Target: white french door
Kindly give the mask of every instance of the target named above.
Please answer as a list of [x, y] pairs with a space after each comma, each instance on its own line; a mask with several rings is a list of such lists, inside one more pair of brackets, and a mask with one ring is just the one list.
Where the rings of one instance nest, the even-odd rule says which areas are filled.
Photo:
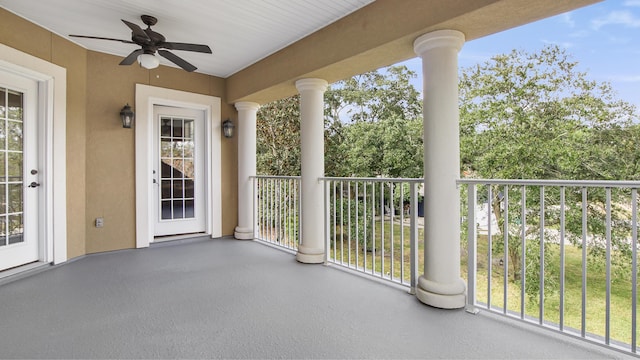
[[205, 155], [205, 131], [204, 112], [200, 110], [155, 105], [154, 110], [154, 171], [155, 223], [154, 237], [161, 236], [206, 232]]
[[0, 271], [40, 260], [40, 243], [38, 238], [40, 177], [38, 159], [38, 86], [36, 81], [6, 72], [0, 71]]

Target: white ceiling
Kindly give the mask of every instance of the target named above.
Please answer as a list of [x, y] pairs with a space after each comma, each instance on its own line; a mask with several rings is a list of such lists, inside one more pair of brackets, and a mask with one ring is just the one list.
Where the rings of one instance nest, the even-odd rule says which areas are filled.
[[[96, 36], [130, 40], [132, 31], [120, 19], [135, 23], [145, 28], [139, 16], [145, 14], [157, 17], [159, 22], [151, 29], [162, 34], [171, 42], [183, 42], [209, 45], [214, 54], [205, 54], [181, 51], [172, 52], [199, 68], [195, 71], [225, 78], [374, 1], [370, 0], [137, 0], [0, 0], [0, 6], [88, 49], [124, 57], [137, 48], [137, 45], [94, 39], [71, 38], [69, 34]], [[161, 65], [176, 66], [162, 58]]]

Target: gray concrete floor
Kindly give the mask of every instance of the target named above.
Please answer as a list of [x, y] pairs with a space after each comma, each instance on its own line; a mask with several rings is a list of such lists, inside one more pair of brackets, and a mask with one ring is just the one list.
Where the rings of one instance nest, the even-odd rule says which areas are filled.
[[0, 285], [0, 358], [403, 358], [532, 358], [549, 359], [624, 358], [624, 355], [528, 325], [487, 314], [471, 315], [461, 310], [439, 310], [424, 305], [403, 290], [326, 266], [298, 264], [291, 254], [251, 241], [217, 239], [168, 243], [146, 249], [121, 251], [88, 256], [34, 275]]

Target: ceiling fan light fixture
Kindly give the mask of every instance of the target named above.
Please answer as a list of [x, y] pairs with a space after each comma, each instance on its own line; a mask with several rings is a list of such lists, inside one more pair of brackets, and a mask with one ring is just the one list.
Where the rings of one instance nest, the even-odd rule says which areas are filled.
[[131, 30], [131, 40], [124, 40], [112, 38], [81, 35], [68, 35], [71, 37], [116, 41], [128, 44], [138, 45], [140, 47], [133, 51], [122, 60], [118, 65], [132, 65], [137, 60], [141, 67], [148, 69], [158, 68], [160, 61], [159, 57], [155, 56], [156, 52], [161, 56], [188, 72], [194, 71], [198, 68], [168, 50], [177, 50], [211, 54], [212, 50], [209, 46], [201, 44], [182, 43], [176, 42], [167, 42], [165, 36], [150, 29], [154, 25], [158, 22], [155, 17], [148, 15], [142, 15], [141, 18], [147, 27], [144, 31], [140, 26], [123, 19], [120, 20]]
[[158, 58], [152, 54], [142, 54], [138, 56], [137, 60], [140, 65], [141, 66], [147, 69], [153, 69], [158, 67], [160, 62]]

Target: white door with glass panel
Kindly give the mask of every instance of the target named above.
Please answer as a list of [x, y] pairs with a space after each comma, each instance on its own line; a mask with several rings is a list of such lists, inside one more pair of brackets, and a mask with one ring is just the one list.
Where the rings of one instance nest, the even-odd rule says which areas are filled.
[[205, 232], [206, 228], [205, 159], [205, 133], [204, 112], [200, 110], [172, 107], [154, 106], [154, 137], [155, 141], [154, 182], [155, 212], [156, 216], [155, 229], [155, 236], [161, 236], [198, 233]]
[[38, 158], [38, 127], [37, 82], [6, 72], [0, 71], [0, 271], [38, 261], [40, 254], [38, 221], [39, 208], [38, 204], [40, 192]]

